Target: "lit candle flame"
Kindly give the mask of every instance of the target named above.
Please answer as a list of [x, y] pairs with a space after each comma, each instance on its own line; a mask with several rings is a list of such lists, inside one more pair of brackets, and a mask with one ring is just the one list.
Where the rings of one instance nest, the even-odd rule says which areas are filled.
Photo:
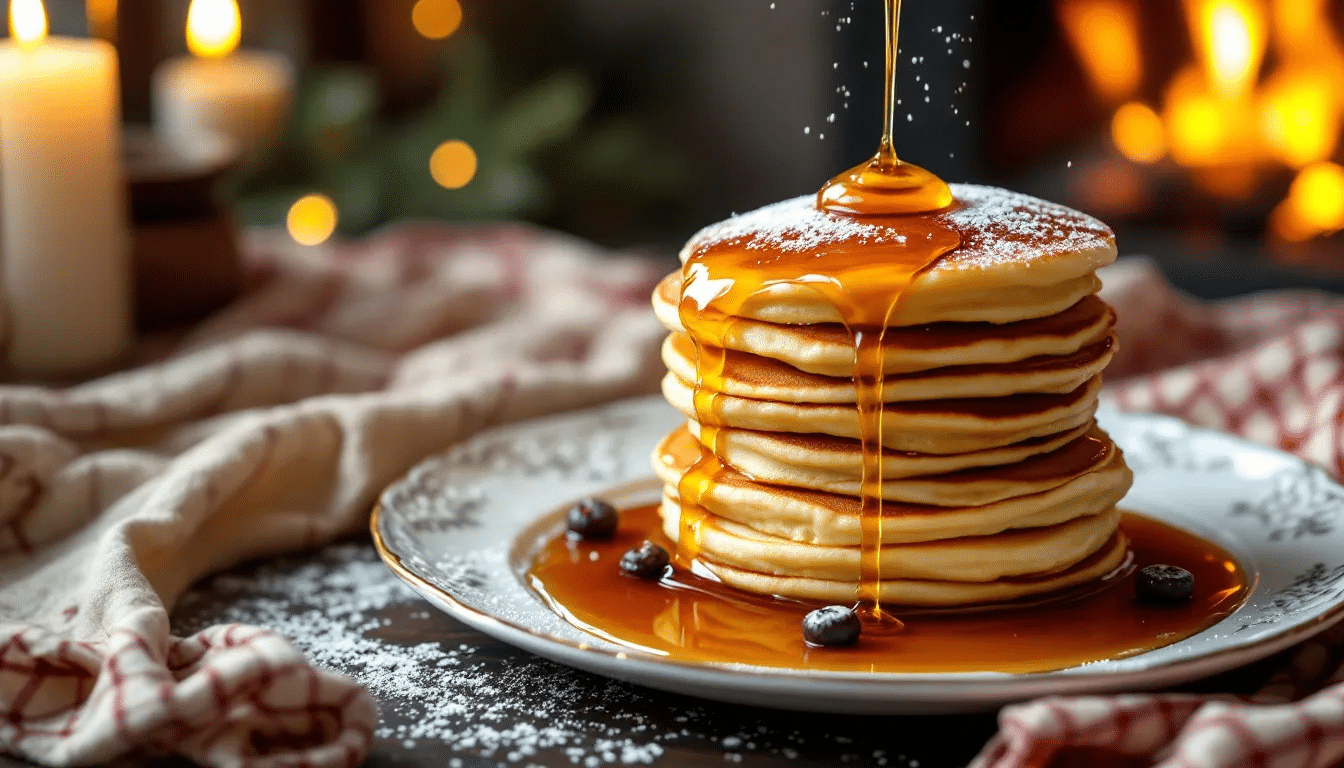
[[32, 47], [41, 42], [47, 35], [47, 17], [42, 0], [11, 0], [9, 12], [9, 27], [11, 37], [24, 47]]
[[187, 46], [194, 55], [204, 58], [222, 58], [237, 48], [241, 35], [241, 16], [236, 0], [192, 0], [187, 15]]

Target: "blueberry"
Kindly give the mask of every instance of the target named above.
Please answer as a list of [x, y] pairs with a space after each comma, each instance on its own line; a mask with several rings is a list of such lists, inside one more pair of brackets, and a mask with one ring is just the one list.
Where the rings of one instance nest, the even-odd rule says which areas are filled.
[[670, 555], [665, 549], [645, 539], [639, 546], [626, 551], [620, 561], [620, 568], [623, 574], [637, 578], [653, 580], [661, 577], [670, 563]]
[[567, 527], [571, 536], [588, 540], [607, 540], [614, 537], [619, 523], [619, 514], [612, 505], [599, 499], [589, 498], [576, 503], [567, 513]]
[[802, 621], [802, 635], [807, 644], [812, 646], [835, 647], [852, 645], [860, 638], [861, 624], [859, 618], [851, 608], [839, 605], [832, 605], [817, 609], [807, 614]]
[[1177, 566], [1161, 564], [1146, 566], [1137, 573], [1135, 585], [1137, 598], [1145, 603], [1171, 604], [1187, 602], [1192, 599], [1194, 587], [1194, 577], [1190, 572]]

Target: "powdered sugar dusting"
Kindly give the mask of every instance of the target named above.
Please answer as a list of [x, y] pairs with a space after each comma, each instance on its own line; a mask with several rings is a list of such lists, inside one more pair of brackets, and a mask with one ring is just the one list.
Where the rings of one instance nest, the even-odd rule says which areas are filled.
[[813, 204], [814, 196], [802, 196], [769, 205], [706, 227], [692, 237], [684, 251], [684, 255], [703, 248], [736, 242], [748, 249], [789, 253], [811, 252], [833, 243], [855, 241], [879, 245], [905, 242], [906, 238], [895, 228], [867, 223], [852, 217], [840, 216], [817, 210]]
[[[233, 597], [208, 620], [259, 624], [283, 633], [316, 664], [350, 675], [369, 688], [379, 700], [384, 714], [376, 736], [410, 748], [425, 740], [445, 745], [451, 753], [489, 758], [498, 763], [526, 765], [539, 751], [560, 751], [579, 765], [594, 757], [599, 763], [650, 764], [662, 754], [665, 735], [648, 732], [634, 716], [620, 726], [595, 722], [594, 714], [571, 711], [578, 675], [557, 675], [553, 664], [525, 654], [502, 670], [495, 660], [479, 657], [477, 644], [459, 641], [480, 638], [457, 624], [457, 636], [415, 630], [442, 618], [390, 572], [368, 547], [347, 544], [327, 549], [326, 563], [312, 563], [293, 569], [264, 567], [251, 578], [223, 576], [212, 579], [209, 595]], [[629, 688], [614, 685], [602, 693], [596, 711], [610, 716], [625, 711], [636, 698]], [[177, 613], [193, 613], [192, 601], [207, 599], [198, 592], [184, 600]], [[407, 636], [438, 636], [435, 642], [398, 643]], [[175, 630], [190, 632], [201, 628], [188, 622]]]
[[[936, 217], [961, 233], [962, 245], [942, 258], [932, 270], [981, 268], [1083, 252], [1114, 249], [1114, 237], [1110, 228], [1095, 218], [1066, 207], [1012, 191], [980, 185], [952, 184], [951, 189], [960, 207]], [[727, 245], [783, 254], [810, 252], [843, 242], [858, 242], [877, 246], [904, 244], [907, 239], [897, 226], [828, 213], [815, 208], [813, 196], [807, 195], [775, 203], [706, 227], [692, 237], [683, 251], [683, 258], [698, 250]]]
[[964, 206], [940, 217], [946, 220], [962, 234], [962, 245], [942, 259], [935, 268], [991, 267], [995, 264], [1098, 250], [1114, 250], [1114, 236], [1110, 228], [1097, 219], [1067, 207], [1001, 188], [954, 183], [951, 187], [954, 197]]
[[[412, 764], [503, 767], [633, 765], [755, 761], [764, 756], [823, 764], [914, 766], [921, 762], [891, 747], [893, 734], [886, 717], [876, 729], [871, 718], [786, 713], [713, 703], [651, 691], [568, 669], [487, 639], [437, 611], [397, 579], [366, 544], [348, 543], [329, 546], [319, 554], [281, 558], [210, 579], [183, 597], [174, 613], [174, 633], [184, 636], [216, 623], [235, 622], [264, 626], [284, 634], [316, 664], [348, 674], [369, 688], [380, 701], [382, 720], [375, 734], [374, 763], [400, 764], [413, 753]], [[992, 717], [970, 725], [985, 739], [992, 730]], [[912, 728], [913, 740], [943, 744]], [[946, 727], [968, 728], [963, 720]]]

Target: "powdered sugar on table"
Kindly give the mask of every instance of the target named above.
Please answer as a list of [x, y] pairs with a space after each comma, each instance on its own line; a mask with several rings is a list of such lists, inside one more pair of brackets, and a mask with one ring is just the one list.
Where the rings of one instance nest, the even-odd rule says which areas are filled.
[[[892, 728], [871, 728], [867, 718], [788, 713], [718, 704], [643, 689], [565, 668], [486, 638], [432, 608], [400, 581], [378, 558], [367, 542], [332, 545], [318, 554], [279, 558], [208, 579], [183, 597], [174, 613], [174, 633], [187, 635], [211, 624], [234, 622], [265, 626], [284, 634], [316, 664], [353, 676], [376, 695], [382, 709], [372, 760], [414, 755], [416, 763], [449, 767], [653, 764], [665, 757], [732, 762], [803, 759], [812, 764], [918, 765], [892, 747]], [[986, 717], [981, 726], [987, 739], [992, 721]]]

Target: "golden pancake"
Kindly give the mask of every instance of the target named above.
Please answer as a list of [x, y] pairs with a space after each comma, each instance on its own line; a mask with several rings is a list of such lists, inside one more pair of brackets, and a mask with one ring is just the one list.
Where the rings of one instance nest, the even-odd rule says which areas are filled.
[[[1098, 297], [1095, 270], [1116, 257], [1112, 232], [1097, 220], [1060, 206], [992, 188], [956, 184], [951, 208], [925, 216], [914, 228], [819, 211], [810, 197], [787, 201], [705, 228], [682, 249], [685, 270], [664, 279], [652, 297], [656, 315], [673, 332], [663, 346], [665, 398], [691, 420], [660, 443], [652, 461], [665, 487], [660, 512], [668, 536], [695, 536], [683, 553], [729, 585], [757, 593], [849, 603], [860, 596], [859, 582], [894, 604], [955, 605], [1003, 601], [1060, 589], [1112, 571], [1126, 555], [1115, 507], [1133, 480], [1121, 453], [1093, 421], [1103, 370], [1114, 351], [1114, 311]], [[859, 439], [861, 406], [869, 414], [882, 411], [865, 429], [880, 430], [882, 461], [867, 466]], [[881, 579], [861, 565], [861, 552], [875, 546], [882, 562]], [[842, 320], [841, 306], [863, 327], [852, 333]], [[882, 387], [860, 397], [858, 378]], [[879, 505], [883, 525], [864, 525]]]
[[[1106, 545], [1118, 527], [1120, 513], [1114, 508], [1053, 526], [1010, 531], [994, 535], [885, 546], [880, 553], [883, 579], [923, 579], [962, 582], [988, 582], [1008, 577], [1057, 572], [1068, 569]], [[860, 547], [813, 546], [773, 537], [712, 515], [703, 521], [697, 531], [698, 550], [704, 557], [719, 563], [762, 574], [854, 582], [860, 579]], [[679, 532], [675, 510], [663, 518], [663, 531], [675, 543]]]
[[[1046, 492], [1012, 498], [980, 506], [954, 507], [887, 502], [883, 506], [882, 544], [899, 544], [961, 537], [993, 535], [1010, 529], [1055, 525], [1081, 516], [1094, 515], [1116, 505], [1128, 491], [1133, 476], [1117, 450], [1109, 462]], [[858, 546], [861, 540], [860, 501], [855, 497], [756, 482], [728, 467], [718, 473], [699, 501], [705, 511], [773, 536], [807, 544], [830, 546]], [[656, 451], [652, 464], [664, 485], [664, 506], [678, 507], [678, 483], [686, 467], [666, 463]]]
[[[984, 365], [960, 365], [884, 377], [883, 398], [887, 402], [944, 398], [991, 397], [1030, 392], [1063, 393], [1071, 391], [1101, 372], [1111, 358], [1115, 347], [1115, 336], [1111, 335], [1068, 355], [1042, 355], [1011, 363]], [[845, 377], [828, 377], [804, 372], [777, 360], [737, 351], [725, 351], [721, 380], [723, 393], [753, 399], [814, 403], [856, 403], [856, 394], [852, 379]], [[684, 334], [675, 333], [668, 336], [662, 347], [662, 359], [670, 371], [683, 381], [694, 381], [696, 352], [692, 340]]]
[[[1004, 397], [900, 402], [883, 406], [882, 445], [893, 450], [940, 454], [964, 453], [1013, 444], [1031, 438], [1054, 434], [1088, 423], [1094, 413], [1101, 385], [1099, 376], [1067, 394], [1021, 394]], [[828, 404], [784, 403], [719, 395], [714, 402], [717, 425], [770, 432], [816, 433], [855, 439], [859, 439], [859, 422], [856, 408]], [[669, 403], [692, 419], [696, 419], [691, 386], [670, 373], [663, 378], [662, 391]]]
[[[892, 326], [907, 326], [944, 322], [976, 322], [1005, 323], [1049, 316], [1065, 310], [1086, 296], [1097, 293], [1102, 285], [1098, 276], [1089, 273], [1054, 285], [1036, 286], [1017, 286], [1007, 291], [1002, 287], [979, 289], [968, 286], [966, 293], [959, 295], [936, 293], [904, 297], [890, 319]], [[770, 297], [785, 292], [784, 286], [770, 286], [762, 296], [747, 300], [740, 309], [740, 317], [776, 324], [818, 324], [843, 322], [839, 314], [830, 304], [802, 301], [783, 305], [770, 302]], [[681, 295], [683, 277], [679, 270], [667, 275], [656, 288], [654, 299], [657, 304], [676, 306]]]
[[[961, 245], [913, 280], [888, 323], [899, 326], [950, 320], [1012, 321], [1055, 314], [1091, 290], [1078, 293], [1083, 284], [1095, 284], [1094, 270], [1113, 261], [1116, 254], [1113, 232], [1102, 222], [1066, 207], [1002, 189], [974, 185], [950, 184], [956, 204], [932, 219], [958, 233]], [[683, 263], [691, 254], [725, 243], [739, 244], [745, 250], [797, 258], [800, 269], [806, 270], [808, 257], [844, 240], [860, 241], [878, 257], [885, 243], [897, 248], [906, 241], [900, 229], [816, 210], [811, 195], [777, 203], [704, 228], [682, 250]], [[805, 285], [790, 282], [772, 285], [745, 305], [739, 315], [774, 322], [796, 324], [840, 321], [840, 316], [827, 300]], [[1074, 280], [1068, 291], [1055, 290]]]
[[[858, 441], [824, 435], [730, 429], [726, 428], [717, 432], [718, 453], [726, 463], [751, 475], [753, 468], [765, 464], [785, 465], [796, 471], [832, 478], [856, 477], [860, 475], [862, 452]], [[883, 450], [882, 479], [896, 479], [953, 472], [966, 469], [1010, 464], [1060, 447], [1085, 433], [1093, 426], [1089, 423], [1057, 434], [1034, 438], [1002, 447], [967, 453], [946, 455], [913, 453]], [[678, 462], [668, 440], [663, 440], [654, 455], [665, 461]], [[691, 420], [685, 427], [698, 441], [700, 426]], [[697, 447], [691, 443], [686, 454], [693, 461]]]
[[[1103, 578], [1124, 564], [1128, 555], [1128, 543], [1122, 532], [1116, 532], [1102, 548], [1073, 567], [1061, 572], [1006, 578], [988, 582], [967, 582], [909, 579], [883, 579], [880, 586], [880, 598], [885, 605], [944, 607], [999, 603], [1052, 593]], [[815, 602], [853, 604], [859, 597], [858, 582], [828, 580], [804, 577], [772, 575], [734, 567], [705, 557], [698, 562], [725, 584], [745, 591]]]
[[[1100, 468], [1114, 459], [1118, 449], [1100, 429], [1094, 427], [1091, 431], [1050, 452], [1009, 464], [969, 469], [957, 472], [883, 481], [881, 488], [881, 498], [890, 501], [950, 507], [976, 506], [1050, 490], [1080, 475]], [[802, 471], [786, 463], [763, 461], [731, 465], [733, 469], [759, 482], [854, 496], [859, 494], [860, 477], [857, 473], [846, 476], [830, 476]], [[688, 430], [683, 428], [670, 433], [657, 447], [655, 456], [682, 455], [693, 461], [696, 449], [703, 450]]]
[[[1048, 317], [998, 325], [989, 323], [944, 323], [886, 329], [882, 342], [884, 372], [891, 375], [955, 366], [1013, 363], [1037, 356], [1071, 355], [1110, 336], [1115, 320], [1113, 309], [1091, 294], [1064, 311]], [[841, 324], [781, 325], [746, 319], [731, 320], [724, 334], [724, 345], [728, 349], [781, 361], [802, 371], [832, 377], [852, 378], [854, 363], [854, 341], [848, 330]], [[665, 305], [655, 299], [654, 309], [660, 320], [673, 332], [684, 333], [675, 305]]]

